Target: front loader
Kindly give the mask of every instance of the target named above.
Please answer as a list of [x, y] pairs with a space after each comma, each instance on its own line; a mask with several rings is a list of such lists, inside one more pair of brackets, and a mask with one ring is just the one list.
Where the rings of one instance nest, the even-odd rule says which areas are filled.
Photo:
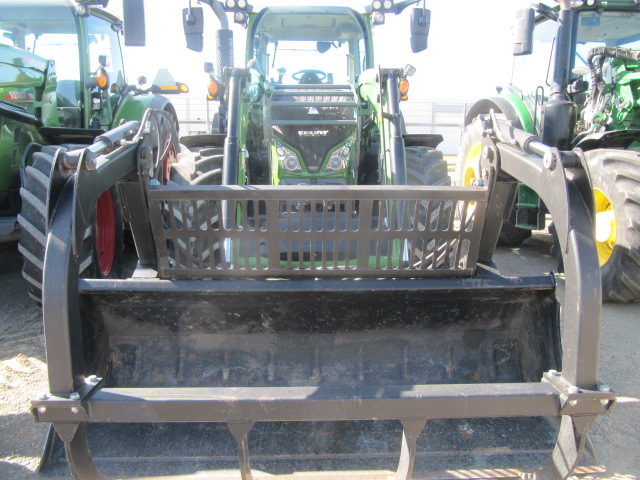
[[[40, 303], [48, 204], [47, 178], [50, 174], [53, 158], [59, 148], [72, 149], [92, 144], [96, 137], [128, 120], [140, 120], [147, 108], [165, 109], [177, 119], [175, 108], [163, 94], [179, 92], [179, 84], [153, 84], [148, 88], [126, 82], [119, 37], [123, 21], [96, 5], [106, 5], [106, 1], [33, 0], [28, 2], [5, 0], [0, 5], [0, 127], [0, 242], [20, 240], [19, 249], [25, 260], [23, 275], [28, 282], [30, 296]], [[108, 191], [100, 198], [92, 215], [94, 220], [86, 232], [86, 242], [95, 244], [93, 250], [81, 264], [82, 271], [98, 270], [103, 277], [118, 276], [121, 268], [123, 237], [123, 227], [116, 192]], [[30, 195], [20, 195], [20, 187], [26, 187]]]
[[[374, 2], [362, 13], [341, 7], [267, 8], [256, 13], [244, 2], [225, 2], [235, 20], [248, 26], [246, 66], [232, 66], [223, 5], [208, 1], [223, 25], [217, 37], [222, 67], [211, 72], [222, 107], [213, 134], [186, 137], [175, 164], [164, 165], [162, 151], [176, 131], [159, 128], [171, 119], [161, 111], [149, 110], [141, 122], [129, 122], [102, 135], [92, 147], [57, 153], [48, 185], [54, 197], [44, 265], [43, 307], [50, 391], [31, 402], [35, 419], [52, 424], [40, 474], [95, 478], [399, 478], [565, 478], [572, 473], [598, 472], [587, 434], [597, 416], [611, 411], [616, 396], [597, 380], [601, 302], [597, 254], [591, 234], [593, 211], [590, 185], [581, 154], [550, 149], [525, 132], [485, 118], [481, 160], [482, 179], [472, 188], [450, 186], [441, 174], [437, 138], [404, 135], [400, 105], [409, 69], [374, 68], [370, 27], [415, 2]], [[520, 179], [539, 193], [556, 219], [566, 274], [517, 277], [502, 276], [492, 261], [499, 228]], [[117, 189], [135, 242], [137, 265], [126, 279], [79, 278], [87, 207], [112, 186]], [[411, 13], [414, 51], [425, 49], [429, 15], [423, 5]], [[190, 45], [198, 47], [204, 14], [192, 6], [183, 13]], [[276, 59], [288, 51], [298, 76], [289, 80]], [[309, 65], [304, 62], [335, 50], [343, 61]], [[517, 145], [525, 144], [536, 154], [524, 153]]]

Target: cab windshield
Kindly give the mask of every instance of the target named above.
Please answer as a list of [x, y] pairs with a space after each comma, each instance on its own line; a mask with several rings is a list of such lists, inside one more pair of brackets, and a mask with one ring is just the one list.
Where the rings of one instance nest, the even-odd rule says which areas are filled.
[[[604, 11], [600, 13], [593, 11], [581, 11], [577, 20], [577, 38], [574, 56], [571, 69], [580, 68], [583, 74], [588, 67], [587, 62], [589, 52], [592, 48], [604, 46], [611, 47], [621, 47], [633, 49], [640, 49], [640, 12]], [[558, 27], [557, 21], [546, 20], [536, 25], [534, 36], [533, 55], [514, 57], [514, 65], [512, 79], [512, 84], [522, 91], [524, 95], [534, 95], [537, 89], [543, 90], [546, 95], [551, 84], [554, 61], [554, 50]], [[584, 75], [584, 80], [590, 81], [589, 75]]]
[[254, 43], [250, 59], [255, 60], [254, 68], [260, 72], [270, 83], [280, 84], [312, 83], [319, 84], [343, 84], [352, 83], [360, 72], [368, 66], [365, 37], [362, 26], [354, 14], [348, 8], [338, 12], [320, 8], [311, 12], [306, 8], [304, 13], [298, 13], [293, 9], [269, 9], [259, 18], [254, 26]]
[[640, 12], [624, 12], [606, 11], [600, 14], [596, 12], [584, 12], [580, 14], [578, 23], [575, 67], [588, 67], [587, 59], [590, 49], [597, 47], [621, 47], [631, 49], [640, 49]]

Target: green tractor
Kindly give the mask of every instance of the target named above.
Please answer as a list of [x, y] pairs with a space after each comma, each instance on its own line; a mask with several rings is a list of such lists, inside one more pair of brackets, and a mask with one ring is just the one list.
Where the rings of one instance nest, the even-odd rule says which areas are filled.
[[[596, 212], [595, 236], [597, 243], [602, 278], [603, 298], [617, 303], [640, 300], [640, 5], [634, 1], [594, 1], [571, 6], [562, 1], [554, 8], [541, 4], [518, 13], [514, 51], [513, 79], [502, 95], [481, 100], [469, 110], [459, 155], [457, 177], [461, 185], [472, 185], [479, 176], [478, 161], [481, 131], [479, 115], [493, 114], [509, 121], [512, 125], [539, 136], [546, 145], [564, 150], [579, 149], [585, 152], [592, 183]], [[546, 207], [525, 184], [521, 184], [514, 208], [502, 227], [500, 238], [503, 244], [515, 245], [528, 238], [532, 230], [545, 228]]]
[[[418, 1], [414, 1], [375, 3], [365, 15], [340, 7], [272, 7], [256, 12], [244, 2], [211, 3], [223, 28], [216, 30], [217, 68], [208, 62], [204, 67], [210, 76], [209, 95], [221, 103], [210, 136], [181, 137], [181, 142], [195, 152], [195, 159], [182, 155], [182, 161], [191, 162], [198, 168], [182, 168], [181, 161], [172, 169], [174, 181], [181, 183], [236, 185], [320, 186], [377, 185], [450, 185], [450, 180], [442, 153], [434, 148], [442, 141], [442, 135], [410, 135], [406, 133], [400, 103], [408, 97], [409, 77], [415, 70], [411, 65], [394, 69], [375, 68], [371, 27], [384, 23], [385, 14], [399, 14]], [[187, 47], [197, 51], [203, 47], [203, 9], [190, 6], [183, 15]], [[247, 28], [246, 69], [233, 69], [233, 40], [225, 9], [233, 14], [234, 21]], [[411, 17], [412, 49], [417, 52], [426, 48], [430, 11], [418, 8]], [[391, 262], [410, 260], [404, 245], [394, 242]], [[348, 212], [341, 205], [338, 222], [351, 222], [355, 211]], [[320, 254], [306, 249], [303, 255], [307, 263]], [[321, 206], [306, 205], [302, 207], [291, 206], [292, 211], [315, 209]], [[211, 252], [227, 259], [232, 252]], [[226, 212], [224, 222], [228, 221], [233, 212]], [[347, 254], [335, 252], [338, 258]], [[187, 170], [191, 175], [181, 176]]]
[[[160, 477], [269, 478], [489, 478], [497, 474], [532, 479], [558, 479], [593, 470], [587, 433], [597, 415], [609, 413], [616, 400], [610, 388], [598, 384], [598, 346], [601, 306], [599, 269], [591, 230], [590, 181], [576, 154], [552, 150], [521, 130], [518, 135], [562, 167], [546, 170], [541, 159], [514, 149], [511, 141], [482, 136], [481, 177], [474, 187], [451, 186], [436, 136], [405, 135], [400, 107], [412, 68], [382, 68], [375, 65], [371, 29], [417, 1], [374, 0], [361, 13], [347, 7], [269, 7], [255, 12], [244, 0], [208, 1], [223, 27], [216, 32], [217, 66], [206, 65], [212, 81], [209, 91], [221, 104], [212, 133], [185, 137], [175, 161], [164, 161], [164, 146], [172, 143], [176, 131], [160, 128], [171, 115], [150, 109], [140, 122], [128, 122], [100, 136], [92, 146], [57, 153], [48, 186], [52, 206], [44, 260], [43, 311], [49, 391], [31, 402], [35, 420], [52, 424], [42, 465], [50, 475], [80, 479]], [[556, 218], [567, 280], [549, 274], [523, 277], [502, 276], [492, 261], [499, 229], [517, 185], [514, 179], [527, 180]], [[118, 192], [135, 244], [136, 268], [118, 280], [78, 274], [88, 251], [84, 234], [92, 219], [84, 210], [113, 187]], [[182, 12], [188, 45], [197, 50], [203, 45], [204, 11], [191, 5]], [[411, 44], [416, 53], [426, 48], [430, 14], [423, 6], [412, 9]], [[241, 66], [233, 66], [227, 14], [247, 29], [247, 50]], [[141, 1], [129, 1], [125, 10], [137, 14], [133, 26], [142, 27]]]
[[[94, 5], [106, 2], [53, 0], [28, 2], [4, 1], [0, 3], [0, 119], [2, 125], [0, 135], [0, 241], [20, 238], [19, 248], [25, 259], [24, 275], [30, 284], [30, 295], [40, 302], [42, 270], [48, 211], [47, 179], [52, 175], [53, 158], [61, 148], [69, 149], [93, 143], [96, 137], [128, 120], [141, 119], [146, 109], [152, 107], [169, 112], [177, 119], [175, 109], [167, 99], [157, 93], [175, 93], [180, 91], [180, 85], [175, 83], [143, 89], [126, 83], [119, 37], [123, 26], [121, 20]], [[96, 243], [92, 254], [83, 264], [83, 269], [96, 268], [104, 277], [118, 273], [122, 246], [122, 221], [116, 193], [108, 190], [99, 200], [92, 215], [96, 218], [87, 234], [87, 242]], [[20, 197], [20, 185], [26, 187], [31, 194]]]
[[[402, 69], [375, 69], [371, 29], [376, 23], [352, 10], [338, 7], [274, 7], [255, 12], [243, 2], [227, 2], [224, 7], [248, 30], [245, 63], [248, 67], [240, 73], [224, 68], [232, 66], [232, 35], [222, 5], [212, 1], [223, 28], [216, 31], [219, 48], [217, 69], [210, 63], [205, 66], [211, 77], [208, 93], [221, 104], [212, 131], [221, 140], [232, 135], [233, 147], [239, 151], [225, 166], [224, 184], [334, 185], [446, 184], [448, 180], [441, 153], [434, 149], [442, 139], [440, 135], [407, 135], [399, 103], [407, 98], [409, 84], [408, 77], [416, 70], [409, 65]], [[200, 8], [188, 8], [184, 15], [185, 32], [189, 49], [202, 50], [203, 13]], [[412, 20], [414, 53], [426, 47], [429, 11], [418, 9]], [[408, 6], [419, 2], [415, 0], [396, 3], [383, 1], [372, 15], [382, 25], [385, 14], [399, 14]], [[188, 146], [193, 139], [183, 137]]]

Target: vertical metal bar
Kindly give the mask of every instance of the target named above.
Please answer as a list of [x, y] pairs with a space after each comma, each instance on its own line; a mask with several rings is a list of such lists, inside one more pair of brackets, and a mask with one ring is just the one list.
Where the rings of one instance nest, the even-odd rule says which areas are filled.
[[402, 421], [403, 431], [402, 444], [398, 468], [394, 480], [410, 480], [412, 479], [415, 462], [417, 439], [422, 432], [426, 424], [427, 420], [408, 420]]
[[250, 465], [248, 447], [248, 435], [253, 425], [253, 422], [243, 422], [233, 423], [229, 422], [227, 426], [237, 443], [241, 478], [243, 480], [253, 480]]
[[[78, 298], [78, 268], [77, 257], [73, 251], [73, 233], [74, 181], [68, 181], [61, 194], [47, 239], [45, 252], [42, 296], [43, 310], [43, 319], [46, 342], [46, 353], [50, 393], [65, 397], [84, 385], [83, 364], [83, 348], [81, 323]], [[82, 222], [74, 227], [84, 232], [87, 226]]]
[[277, 200], [266, 200], [266, 232], [268, 245], [267, 246], [268, 255], [267, 260], [269, 269], [278, 269], [280, 266], [280, 259], [279, 232], [280, 228], [279, 221], [279, 214], [280, 202]]

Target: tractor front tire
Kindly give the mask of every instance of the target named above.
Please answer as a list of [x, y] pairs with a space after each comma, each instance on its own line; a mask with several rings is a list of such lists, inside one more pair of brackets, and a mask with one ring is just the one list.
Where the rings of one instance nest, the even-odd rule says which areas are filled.
[[603, 300], [622, 303], [640, 300], [640, 153], [634, 151], [610, 149], [597, 149], [585, 152], [593, 187], [596, 213], [596, 242], [601, 270]]
[[443, 160], [442, 152], [428, 147], [406, 147], [407, 185], [443, 186], [451, 184], [451, 180], [448, 174], [447, 163]]
[[[21, 237], [18, 247], [24, 259], [23, 276], [29, 284], [29, 294], [38, 304], [42, 304], [42, 288], [45, 254], [48, 231], [47, 218], [47, 205], [49, 198], [49, 186], [55, 157], [61, 146], [44, 146], [41, 151], [34, 153], [32, 163], [25, 168], [24, 184], [21, 189], [22, 209], [18, 219], [21, 229]], [[87, 278], [101, 278], [118, 277], [121, 271], [123, 247], [123, 227], [122, 216], [116, 190], [113, 188], [104, 192], [98, 200], [93, 220], [86, 229], [79, 261], [79, 276]]]
[[[459, 150], [456, 168], [456, 181], [459, 186], [473, 186], [473, 181], [480, 176], [479, 167], [482, 148], [482, 130], [479, 124], [480, 120], [476, 118], [468, 125], [464, 128], [462, 139]], [[516, 216], [514, 207], [509, 214], [509, 218], [504, 220], [499, 236], [498, 245], [502, 246], [511, 247], [519, 245], [526, 240], [531, 237], [532, 231], [527, 229], [522, 229], [516, 226]]]
[[[448, 172], [447, 164], [443, 159], [442, 152], [428, 147], [407, 147], [405, 151], [406, 161], [407, 184], [419, 186], [447, 186], [452, 184]], [[444, 226], [438, 224], [439, 221], [449, 221], [453, 206], [447, 202], [441, 202], [431, 213], [431, 217], [427, 218], [428, 205], [424, 204], [420, 211], [419, 217], [414, 219], [415, 228], [422, 230], [435, 230]], [[411, 247], [414, 253], [412, 261], [416, 264], [424, 262], [441, 265], [447, 260], [441, 245], [435, 240], [431, 240], [424, 245], [417, 243]], [[426, 251], [430, 252], [429, 256], [437, 256], [437, 260], [423, 258]]]

